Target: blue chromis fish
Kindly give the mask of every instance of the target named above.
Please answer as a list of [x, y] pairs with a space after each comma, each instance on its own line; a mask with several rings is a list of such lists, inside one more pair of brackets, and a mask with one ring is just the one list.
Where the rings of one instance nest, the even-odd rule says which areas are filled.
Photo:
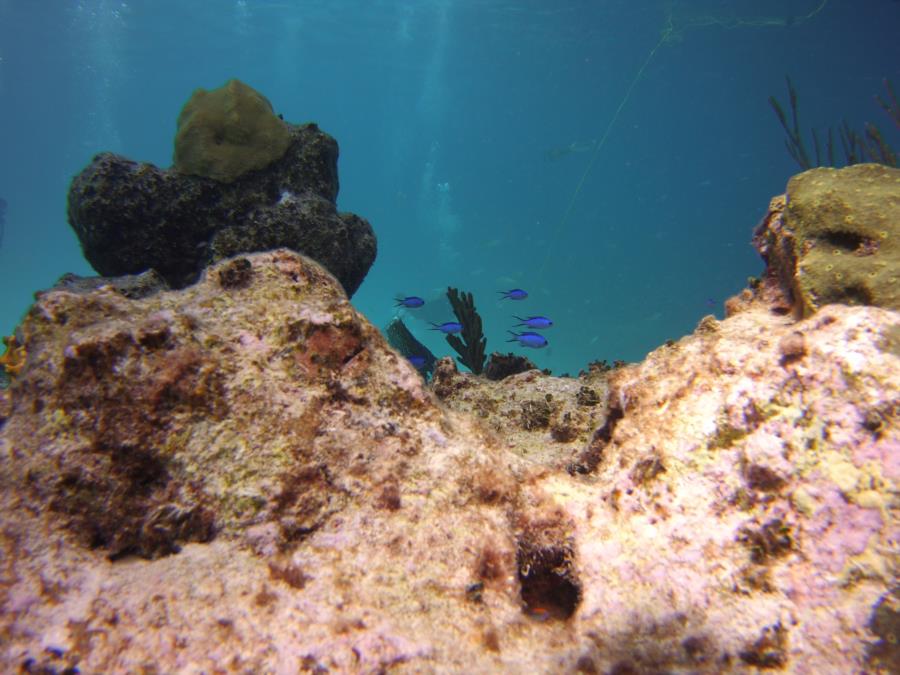
[[525, 326], [534, 329], [545, 329], [553, 326], [553, 321], [546, 317], [540, 316], [532, 316], [525, 318], [519, 317], [514, 315], [514, 318], [522, 322], [516, 325], [519, 326]]
[[502, 297], [501, 299], [522, 300], [528, 297], [528, 293], [524, 290], [520, 289], [512, 289], [507, 291], [498, 291]]
[[421, 370], [426, 364], [427, 360], [425, 356], [419, 355], [413, 355], [408, 357], [408, 361], [417, 369]]
[[409, 309], [422, 307], [425, 303], [423, 298], [416, 296], [409, 296], [402, 298], [396, 298], [396, 306], [399, 307], [411, 308]]
[[461, 332], [463, 328], [462, 324], [458, 322], [446, 322], [439, 325], [439, 324], [432, 323], [432, 330], [438, 330], [446, 334], [451, 334]]
[[527, 332], [516, 333], [512, 331], [507, 331], [514, 337], [506, 342], [510, 342], [518, 341], [520, 346], [534, 348], [541, 348], [545, 347], [549, 344], [546, 338], [538, 333], [531, 332]]

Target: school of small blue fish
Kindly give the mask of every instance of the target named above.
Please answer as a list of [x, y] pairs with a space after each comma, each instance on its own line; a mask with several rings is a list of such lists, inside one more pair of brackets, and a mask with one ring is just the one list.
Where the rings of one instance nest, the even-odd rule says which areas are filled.
[[540, 316], [531, 316], [527, 318], [523, 318], [516, 316], [512, 317], [521, 322], [515, 327], [524, 326], [535, 329], [543, 329], [550, 328], [553, 324], [552, 320], [546, 317]]
[[[511, 330], [507, 331], [513, 336], [506, 342], [514, 342], [523, 347], [535, 349], [547, 347], [550, 343], [545, 336], [533, 331], [538, 330], [546, 330], [554, 325], [550, 318], [540, 315], [534, 315], [523, 317], [513, 315], [513, 318], [519, 322], [512, 327], [517, 328], [522, 327], [530, 329], [518, 332]], [[418, 296], [395, 297], [395, 306], [413, 310], [425, 306], [425, 300]], [[448, 321], [443, 323], [431, 323], [431, 330], [439, 331], [445, 334], [457, 334], [463, 330], [462, 324], [457, 321]], [[509, 300], [520, 301], [528, 298], [528, 291], [517, 288], [499, 292], [501, 300]], [[414, 367], [420, 370], [425, 366], [426, 361], [425, 357], [413, 355], [407, 358]]]
[[404, 298], [397, 298], [396, 301], [395, 307], [416, 308], [422, 307], [425, 303], [423, 298], [416, 296], [408, 296]]
[[432, 330], [437, 330], [442, 332], [446, 334], [453, 334], [458, 333], [462, 331], [463, 327], [461, 323], [452, 321], [450, 321], [440, 324], [432, 324]]
[[549, 343], [545, 337], [537, 333], [528, 331], [517, 333], [513, 331], [507, 331], [514, 337], [506, 342], [518, 342], [520, 346], [534, 348], [540, 348], [548, 346]]

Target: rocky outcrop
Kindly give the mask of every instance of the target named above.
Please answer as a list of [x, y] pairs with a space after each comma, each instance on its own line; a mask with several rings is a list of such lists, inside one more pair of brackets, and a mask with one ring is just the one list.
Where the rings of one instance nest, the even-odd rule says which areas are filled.
[[798, 317], [808, 317], [823, 306], [834, 303], [877, 306], [900, 311], [900, 170], [879, 164], [858, 164], [841, 169], [816, 168], [794, 176], [788, 183], [786, 195], [773, 200], [768, 215], [755, 233], [754, 244], [766, 260], [769, 275], [784, 292], [783, 304]]
[[143, 273], [135, 275], [126, 275], [118, 277], [82, 277], [68, 272], [58, 279], [52, 290], [66, 290], [78, 293], [84, 293], [93, 291], [105, 286], [110, 286], [123, 296], [131, 298], [142, 298], [164, 290], [169, 290], [168, 284], [153, 270], [151, 269]]
[[415, 371], [350, 304], [335, 281], [320, 265], [283, 249], [217, 263], [189, 288], [130, 300], [109, 286], [78, 294], [61, 288], [41, 295], [19, 329], [28, 357], [0, 398], [1, 662], [4, 670], [108, 672], [236, 669], [255, 672], [657, 672], [714, 673], [777, 669], [806, 673], [877, 671], [895, 657], [895, 607], [900, 381], [900, 320], [888, 309], [831, 305], [803, 322], [773, 311], [763, 294], [748, 292], [727, 320], [704, 319], [693, 334], [655, 351], [642, 363], [563, 379], [529, 371], [496, 382], [457, 372], [450, 358], [436, 365], [433, 394]]
[[[336, 276], [350, 297], [362, 282], [376, 256], [376, 239], [370, 224], [358, 215], [337, 212], [338, 175], [337, 170], [338, 146], [334, 139], [312, 124], [291, 125], [275, 119], [287, 137], [287, 147], [263, 167], [237, 168], [225, 161], [229, 182], [184, 173], [185, 169], [162, 169], [109, 153], [100, 153], [71, 183], [68, 198], [68, 219], [80, 242], [86, 259], [102, 277], [138, 274], [153, 269], [174, 289], [195, 282], [206, 265], [242, 253], [286, 247], [315, 259]], [[213, 161], [194, 148], [183, 162], [193, 172]], [[193, 129], [189, 137], [202, 135], [195, 120], [184, 129]], [[248, 155], [238, 147], [228, 158]], [[220, 174], [207, 167], [206, 173], [213, 177]]]

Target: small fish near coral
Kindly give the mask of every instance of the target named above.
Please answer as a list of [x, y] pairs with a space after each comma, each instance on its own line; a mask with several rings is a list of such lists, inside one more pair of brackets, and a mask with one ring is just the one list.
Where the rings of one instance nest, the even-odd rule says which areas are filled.
[[518, 333], [512, 331], [508, 331], [513, 337], [506, 342], [518, 342], [520, 346], [534, 348], [542, 348], [548, 346], [549, 343], [545, 337], [537, 333], [527, 331]]
[[432, 330], [437, 330], [447, 334], [453, 334], [461, 332], [463, 328], [462, 324], [458, 322], [453, 322], [451, 321], [440, 324], [432, 323]]
[[534, 329], [546, 329], [553, 326], [553, 321], [547, 317], [539, 316], [532, 316], [525, 318], [519, 317], [514, 315], [513, 318], [514, 318], [521, 322], [515, 326], [523, 326]]
[[435, 355], [424, 345], [415, 338], [399, 317], [394, 317], [385, 329], [385, 333], [391, 346], [396, 349], [427, 379], [431, 376], [436, 360]]
[[528, 297], [527, 291], [520, 289], [513, 289], [506, 291], [497, 291], [502, 295], [501, 299], [522, 300]]
[[422, 355], [413, 355], [406, 358], [417, 370], [422, 370], [426, 366], [427, 362], [427, 358]]
[[410, 309], [422, 307], [425, 303], [423, 298], [416, 296], [409, 296], [402, 298], [395, 298], [396, 302], [395, 307], [404, 307]]

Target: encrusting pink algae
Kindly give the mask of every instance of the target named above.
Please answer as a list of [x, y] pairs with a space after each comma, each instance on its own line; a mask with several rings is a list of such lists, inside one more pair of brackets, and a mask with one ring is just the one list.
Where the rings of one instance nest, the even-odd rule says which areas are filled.
[[795, 318], [781, 267], [728, 303], [727, 319], [703, 318], [694, 333], [651, 352], [643, 362], [557, 379], [532, 370], [495, 382], [458, 371], [450, 359], [438, 362], [430, 387], [351, 305], [333, 277], [316, 263], [284, 249], [218, 262], [194, 286], [133, 301], [107, 287], [80, 294], [60, 289], [41, 293], [18, 331], [28, 358], [0, 397], [0, 604], [0, 662], [8, 672], [237, 671], [243, 672], [702, 673], [779, 671], [797, 673], [891, 672], [897, 663], [898, 477], [900, 473], [900, 319], [893, 308], [826, 304], [805, 318]]

